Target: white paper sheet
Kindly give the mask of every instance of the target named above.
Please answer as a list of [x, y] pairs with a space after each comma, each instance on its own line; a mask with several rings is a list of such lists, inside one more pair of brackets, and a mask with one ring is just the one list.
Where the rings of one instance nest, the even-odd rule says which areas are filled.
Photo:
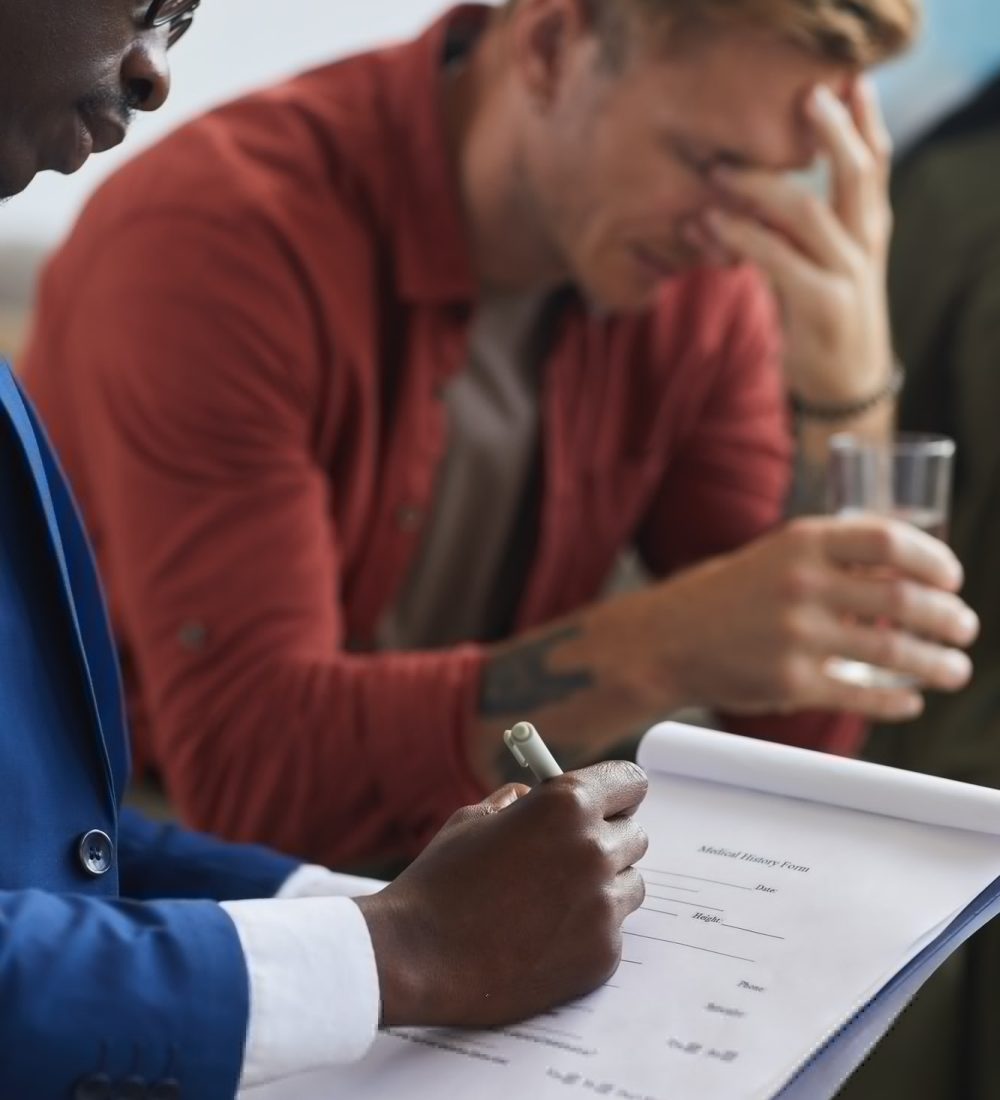
[[924, 823], [1000, 835], [1000, 791], [842, 757], [819, 755], [812, 751], [674, 723], [663, 723], [649, 732], [641, 743], [639, 761], [647, 770], [731, 784], [751, 789]]
[[[601, 1095], [626, 1100], [763, 1100], [774, 1095], [804, 1061], [979, 892], [1000, 875], [1000, 843], [994, 835], [909, 821], [924, 804], [932, 820], [968, 820], [958, 785], [912, 786], [902, 773], [675, 726], [655, 730], [641, 752], [646, 766], [675, 767], [688, 774], [651, 773], [651, 791], [641, 816], [652, 842], [643, 868], [648, 894], [645, 906], [626, 923], [622, 966], [607, 986], [585, 999], [522, 1025], [488, 1033], [406, 1031], [380, 1037], [371, 1055], [356, 1067], [317, 1075], [253, 1094], [261, 1100], [377, 1100], [440, 1100], [442, 1094], [500, 1100], [519, 1095], [541, 1100]], [[1000, 793], [983, 799], [975, 788], [970, 799], [990, 827], [1000, 822]], [[739, 777], [757, 786], [812, 793], [817, 801], [736, 786]], [[830, 804], [833, 798], [871, 805], [874, 814]]]

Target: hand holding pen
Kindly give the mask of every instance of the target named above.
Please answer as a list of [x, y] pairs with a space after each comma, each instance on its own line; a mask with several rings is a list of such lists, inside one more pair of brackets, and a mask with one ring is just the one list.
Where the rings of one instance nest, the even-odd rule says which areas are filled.
[[613, 761], [563, 775], [534, 728], [518, 725], [508, 739], [542, 782], [531, 791], [519, 783], [508, 785], [476, 805], [457, 811], [421, 856], [381, 893], [357, 900], [370, 928], [380, 980], [384, 1025], [490, 1027], [522, 1019], [589, 992], [609, 978], [620, 961], [622, 921], [643, 903], [645, 886], [634, 866], [645, 854], [648, 838], [631, 817], [648, 790], [645, 774], [635, 764]]

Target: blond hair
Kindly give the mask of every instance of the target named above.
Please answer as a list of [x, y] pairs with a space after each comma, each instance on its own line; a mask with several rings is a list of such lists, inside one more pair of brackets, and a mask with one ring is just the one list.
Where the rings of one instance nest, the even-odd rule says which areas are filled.
[[[775, 34], [799, 46], [817, 59], [861, 69], [883, 62], [907, 49], [918, 35], [920, 20], [919, 0], [584, 0], [588, 13], [608, 40], [610, 50], [617, 53], [622, 48], [628, 23], [639, 15], [644, 30], [650, 26], [664, 30], [675, 42], [739, 25]], [[507, 0], [507, 7], [514, 7], [519, 0]]]

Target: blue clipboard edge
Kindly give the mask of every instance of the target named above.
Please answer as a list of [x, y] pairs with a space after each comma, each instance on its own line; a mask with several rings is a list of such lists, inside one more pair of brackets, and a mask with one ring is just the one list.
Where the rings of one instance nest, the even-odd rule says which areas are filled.
[[796, 1074], [776, 1095], [775, 1100], [830, 1100], [865, 1059], [923, 985], [957, 948], [1000, 913], [1000, 879], [997, 879], [970, 903], [939, 935], [888, 981], [886, 985], [810, 1058]]

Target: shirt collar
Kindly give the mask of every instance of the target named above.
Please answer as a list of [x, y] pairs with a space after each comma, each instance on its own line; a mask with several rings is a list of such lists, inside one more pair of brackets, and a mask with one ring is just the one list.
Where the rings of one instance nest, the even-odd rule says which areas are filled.
[[449, 45], [459, 36], [474, 36], [491, 18], [495, 10], [486, 5], [468, 4], [451, 9], [419, 38], [395, 50], [385, 71], [388, 129], [387, 162], [393, 199], [390, 217], [395, 240], [396, 282], [401, 297], [411, 301], [468, 303], [476, 297], [478, 289], [456, 169], [447, 139], [443, 103], [443, 74]]

